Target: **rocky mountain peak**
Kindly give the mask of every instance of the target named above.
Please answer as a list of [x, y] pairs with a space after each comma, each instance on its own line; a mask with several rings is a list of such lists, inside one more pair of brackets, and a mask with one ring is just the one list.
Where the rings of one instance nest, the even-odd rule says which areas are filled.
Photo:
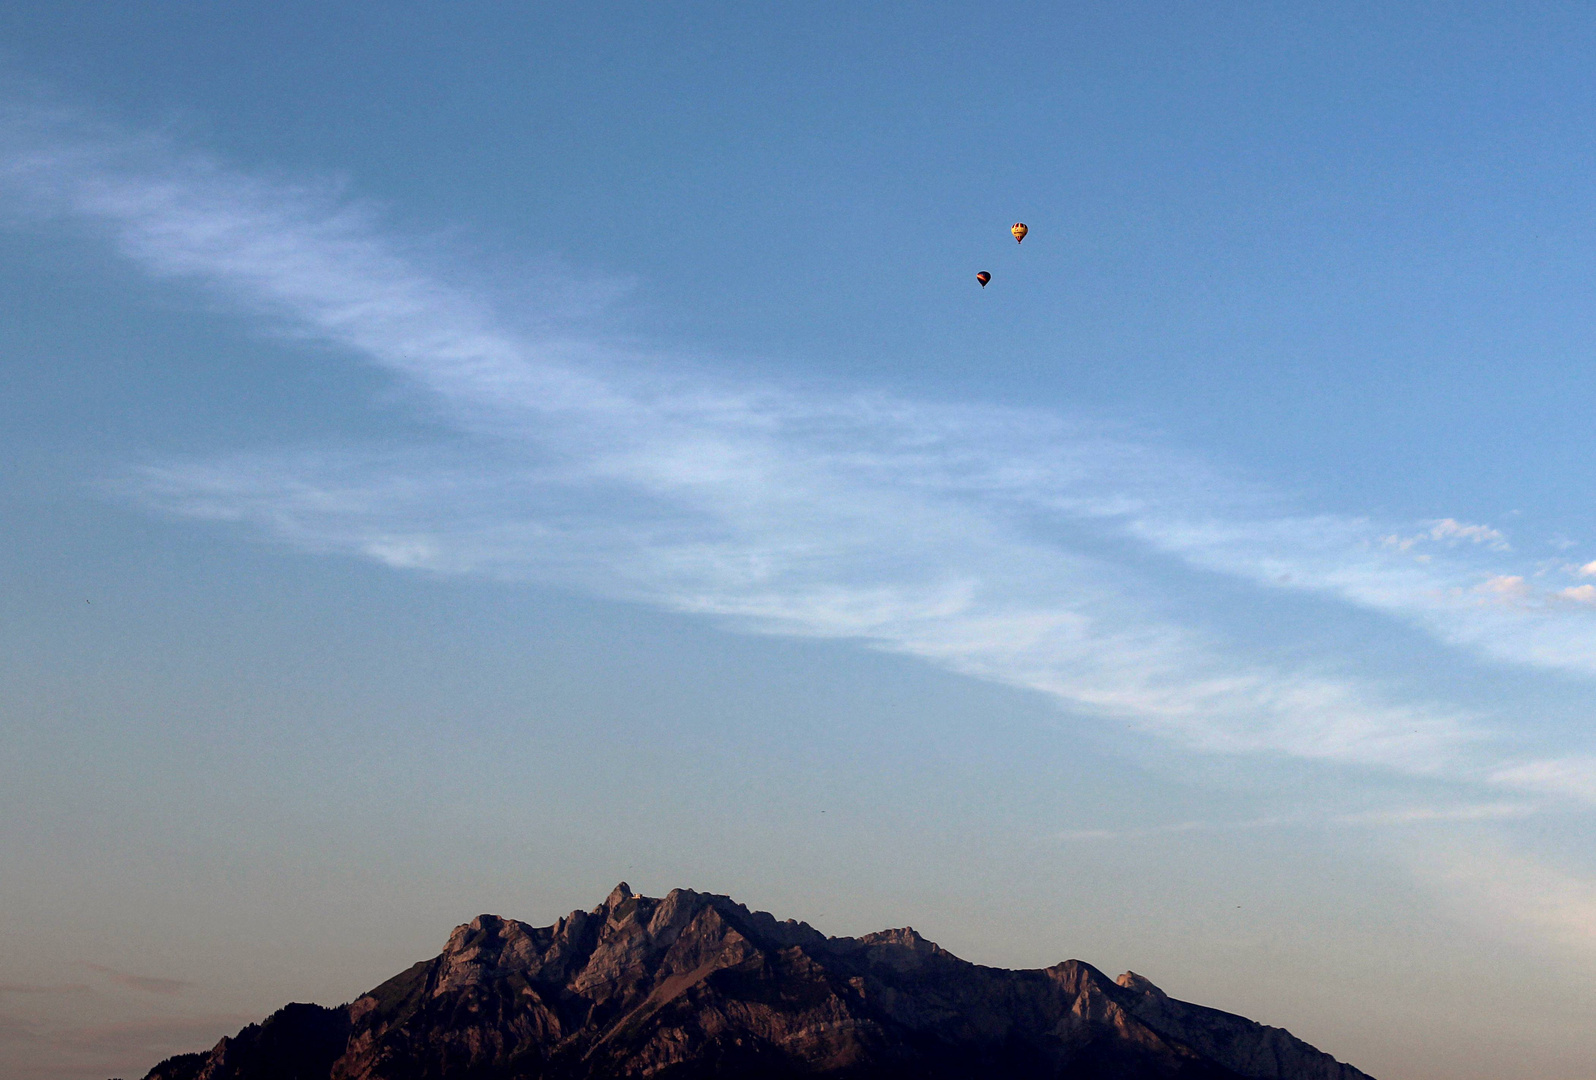
[[1092, 965], [1071, 960], [1043, 970], [1010, 971], [970, 965], [906, 926], [855, 938], [828, 938], [804, 923], [751, 910], [728, 897], [679, 888], [660, 898], [635, 895], [623, 881], [594, 910], [572, 912], [542, 928], [486, 913], [454, 929], [439, 956], [422, 961], [341, 1008], [294, 1005], [211, 1050], [163, 1061], [145, 1080], [800, 1080], [966, 1080], [997, 1075], [1022, 1080], [1366, 1080], [1363, 1074], [1278, 1029], [1171, 998], [1133, 971], [1112, 982]]
[[1130, 991], [1159, 998], [1167, 998], [1166, 994], [1148, 979], [1132, 971], [1127, 971], [1116, 979], [1116, 984]]
[[910, 926], [874, 932], [858, 940], [872, 944], [884, 944], [897, 945], [914, 951], [935, 952], [942, 951], [939, 946], [925, 938]]
[[626, 901], [632, 898], [633, 894], [628, 884], [622, 880], [610, 893], [599, 909], [595, 909], [595, 914], [600, 910], [607, 912], [612, 911]]

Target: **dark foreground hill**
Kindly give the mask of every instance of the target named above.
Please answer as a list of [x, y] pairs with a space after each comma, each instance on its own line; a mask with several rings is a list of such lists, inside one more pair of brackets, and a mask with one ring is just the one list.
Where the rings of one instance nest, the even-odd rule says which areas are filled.
[[635, 896], [622, 883], [594, 912], [575, 912], [541, 929], [487, 914], [454, 930], [441, 956], [417, 964], [343, 1008], [293, 1004], [204, 1053], [180, 1055], [158, 1065], [145, 1080], [591, 1080], [639, 1076], [661, 1080], [826, 1078], [830, 1080], [1154, 1080], [1367, 1080], [1366, 1075], [1276, 1028], [1171, 998], [1132, 972], [1115, 981], [1074, 959], [1043, 970], [1014, 971], [970, 965], [906, 928], [854, 938], [828, 938], [805, 924], [751, 911], [725, 897], [677, 889], [662, 899]]

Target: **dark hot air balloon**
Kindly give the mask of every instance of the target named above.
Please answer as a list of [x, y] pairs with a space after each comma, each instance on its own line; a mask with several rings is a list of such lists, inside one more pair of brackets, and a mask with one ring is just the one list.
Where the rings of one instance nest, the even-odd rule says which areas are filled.
[[975, 277], [984, 289], [991, 279], [991, 275], [985, 271], [980, 271]]
[[1015, 223], [1011, 228], [1011, 232], [1018, 243], [1023, 241], [1028, 232], [1028, 227], [1023, 223]]

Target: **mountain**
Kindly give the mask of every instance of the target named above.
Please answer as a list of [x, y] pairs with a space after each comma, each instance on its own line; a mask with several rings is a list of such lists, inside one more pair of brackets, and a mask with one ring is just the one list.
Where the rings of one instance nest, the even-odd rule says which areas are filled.
[[486, 914], [455, 929], [442, 953], [397, 975], [345, 1007], [292, 1004], [205, 1052], [176, 1056], [153, 1068], [145, 1080], [604, 1080], [633, 1076], [664, 1080], [824, 1078], [828, 1080], [1155, 1080], [1369, 1080], [1366, 1075], [1278, 1029], [1174, 999], [1134, 972], [1113, 981], [1087, 963], [1071, 960], [1046, 969], [1013, 971], [968, 964], [907, 928], [853, 938], [829, 938], [803, 923], [752, 911], [723, 896], [676, 889], [663, 898], [636, 897], [623, 882], [592, 912], [575, 912], [544, 928]]

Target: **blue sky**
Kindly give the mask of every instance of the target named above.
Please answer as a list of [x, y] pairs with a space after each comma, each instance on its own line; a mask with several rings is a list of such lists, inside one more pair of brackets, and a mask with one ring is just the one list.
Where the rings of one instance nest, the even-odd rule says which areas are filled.
[[[1595, 795], [1596, 551], [1588, 483], [1590, 16], [1573, 8], [838, 8], [366, 6], [176, 5], [0, 11], [0, 392], [5, 863], [0, 892], [0, 1055], [18, 1075], [135, 1073], [292, 998], [347, 1000], [481, 910], [544, 922], [626, 878], [642, 891], [710, 887], [842, 933], [904, 923], [983, 963], [1132, 966], [1173, 992], [1283, 1025], [1380, 1077], [1592, 1076], [1588, 1011], [1596, 954], [1596, 865], [1586, 837]], [[1482, 980], [1508, 1000], [1488, 1022], [1467, 1011]]]

